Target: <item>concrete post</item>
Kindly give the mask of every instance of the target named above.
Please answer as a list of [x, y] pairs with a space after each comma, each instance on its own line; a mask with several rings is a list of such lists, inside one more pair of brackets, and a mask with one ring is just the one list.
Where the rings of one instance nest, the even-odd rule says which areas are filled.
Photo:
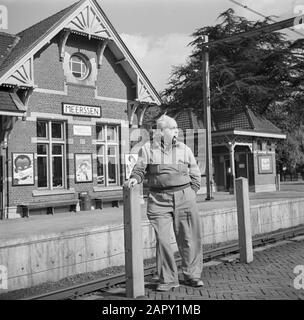
[[236, 189], [237, 214], [238, 218], [238, 230], [240, 253], [240, 261], [243, 263], [249, 263], [253, 261], [253, 257], [252, 238], [251, 232], [250, 209], [249, 203], [248, 184], [248, 180], [242, 177], [241, 178], [237, 178], [235, 183]]
[[234, 149], [234, 145], [233, 143], [229, 143], [230, 160], [231, 172], [231, 181], [229, 193], [231, 194], [235, 194], [235, 164]]
[[276, 177], [276, 190], [279, 191], [280, 191], [280, 174], [277, 174]]
[[140, 194], [140, 184], [128, 189], [126, 182], [124, 185], [123, 192], [124, 208], [123, 206], [124, 220], [125, 262], [126, 284], [126, 296], [129, 298], [135, 298], [145, 295], [144, 280], [144, 275], [142, 241], [141, 213]]

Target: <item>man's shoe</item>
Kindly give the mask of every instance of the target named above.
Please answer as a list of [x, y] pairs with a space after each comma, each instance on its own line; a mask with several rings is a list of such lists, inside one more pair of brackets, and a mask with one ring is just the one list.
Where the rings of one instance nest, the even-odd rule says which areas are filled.
[[172, 282], [168, 283], [162, 283], [157, 286], [156, 290], [159, 291], [170, 291], [171, 289], [179, 287], [179, 283], [175, 282]]
[[151, 279], [154, 281], [159, 281], [160, 279], [159, 275], [156, 273], [154, 274], [153, 275]]
[[200, 287], [204, 285], [203, 281], [202, 280], [198, 278], [199, 279], [191, 279], [185, 280], [185, 285], [191, 286], [194, 287]]

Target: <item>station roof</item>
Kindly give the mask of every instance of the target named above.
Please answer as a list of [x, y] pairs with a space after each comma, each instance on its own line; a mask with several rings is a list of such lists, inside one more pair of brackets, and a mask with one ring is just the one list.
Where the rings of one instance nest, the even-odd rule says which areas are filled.
[[19, 98], [16, 93], [12, 92], [4, 91], [0, 91], [0, 115], [1, 115], [22, 116], [25, 111], [23, 104]]
[[273, 133], [281, 133], [281, 130], [268, 120], [264, 117], [260, 115], [245, 107], [239, 110], [223, 109], [212, 112], [213, 120], [213, 130], [216, 131], [231, 129], [244, 130], [250, 130]]
[[285, 137], [281, 130], [263, 116], [251, 110], [247, 107], [243, 107], [236, 110], [228, 109], [212, 110], [212, 132], [219, 134], [222, 132], [232, 131], [236, 134], [241, 134], [240, 132], [246, 135], [249, 135], [282, 138], [284, 139]]
[[[268, 137], [283, 139], [287, 138], [283, 132], [263, 116], [260, 115], [245, 107], [238, 110], [227, 109], [215, 110], [212, 111], [211, 119], [212, 123], [212, 134], [217, 136], [227, 134], [253, 136]], [[194, 111], [195, 110], [190, 108], [170, 115], [175, 118], [179, 128], [184, 130], [189, 129], [201, 129], [205, 128], [202, 118], [201, 120]]]

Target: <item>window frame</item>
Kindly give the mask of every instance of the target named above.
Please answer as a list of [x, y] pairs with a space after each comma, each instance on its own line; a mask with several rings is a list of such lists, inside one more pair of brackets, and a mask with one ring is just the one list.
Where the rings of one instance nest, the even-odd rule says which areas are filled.
[[[67, 126], [66, 121], [54, 120], [46, 119], [42, 119], [38, 118], [36, 123], [38, 124], [39, 121], [47, 123], [47, 138], [42, 138], [37, 136], [37, 186], [39, 190], [50, 190], [67, 189], [67, 162], [66, 164], [67, 156], [66, 130]], [[38, 174], [38, 157], [42, 157], [47, 159], [47, 187], [39, 187]], [[62, 157], [62, 186], [54, 187], [53, 166], [53, 159], [57, 157]], [[61, 123], [61, 130], [62, 138], [52, 138], [52, 123]], [[38, 155], [38, 145], [46, 145], [47, 151], [47, 155]], [[60, 145], [62, 148], [62, 155], [53, 154], [53, 150], [52, 149], [54, 145]]]
[[[89, 76], [91, 72], [91, 64], [88, 58], [84, 55], [80, 53], [74, 53], [70, 56], [69, 63], [69, 69], [71, 73], [74, 78], [80, 81], [86, 80]], [[80, 72], [78, 71], [74, 71], [72, 67], [73, 67], [73, 64], [80, 64]], [[86, 69], [85, 73], [82, 76], [82, 64], [84, 64]], [[81, 62], [77, 62], [72, 60], [74, 57], [79, 59], [80, 61]], [[80, 73], [81, 76], [79, 77], [75, 76], [74, 73]]]
[[[96, 128], [95, 132], [96, 138], [96, 144], [97, 164], [99, 157], [103, 157], [104, 184], [96, 182], [99, 186], [108, 187], [116, 186], [120, 186], [121, 182], [120, 181], [120, 169], [119, 146], [119, 125], [115, 124], [107, 123], [96, 123]], [[114, 183], [109, 182], [109, 173], [108, 162], [110, 157], [115, 157], [116, 163], [115, 162], [116, 169], [115, 176], [116, 182]], [[107, 140], [108, 127], [113, 127], [114, 129], [115, 140]], [[103, 134], [103, 140], [98, 140], [97, 133], [97, 128], [98, 126], [103, 128], [104, 133]], [[115, 154], [114, 156], [108, 154], [108, 146], [114, 146]], [[103, 146], [103, 156], [98, 156], [97, 148], [100, 146]]]

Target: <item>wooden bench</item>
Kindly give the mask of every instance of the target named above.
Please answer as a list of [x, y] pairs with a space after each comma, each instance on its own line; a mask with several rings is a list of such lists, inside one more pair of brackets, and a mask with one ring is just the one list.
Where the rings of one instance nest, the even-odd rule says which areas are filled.
[[96, 196], [92, 198], [92, 199], [96, 201], [96, 209], [103, 209], [103, 203], [110, 202], [112, 202], [112, 207], [118, 207], [119, 209], [119, 201], [121, 201], [123, 200], [123, 196], [120, 194], [116, 194], [118, 195], [108, 195]]
[[72, 211], [76, 212], [76, 207], [79, 201], [78, 199], [70, 199], [72, 200], [52, 201], [43, 201], [28, 203], [24, 203], [20, 204], [20, 206], [22, 210], [22, 216], [25, 217], [29, 217], [29, 214], [30, 210], [34, 209], [38, 209], [47, 208], [47, 214], [54, 214], [54, 208], [57, 207], [70, 206], [70, 211]]

